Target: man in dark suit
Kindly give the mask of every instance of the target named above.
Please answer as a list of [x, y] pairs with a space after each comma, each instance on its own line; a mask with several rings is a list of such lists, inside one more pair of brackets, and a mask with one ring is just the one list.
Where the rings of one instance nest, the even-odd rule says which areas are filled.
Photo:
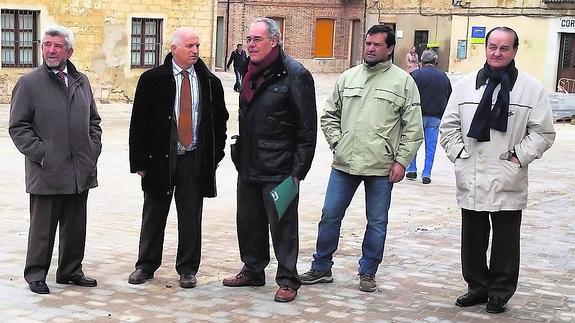
[[176, 260], [176, 270], [180, 276], [179, 284], [183, 289], [196, 287], [196, 275], [200, 263], [201, 247], [201, 222], [203, 197], [216, 197], [215, 171], [224, 154], [228, 113], [225, 106], [223, 90], [220, 80], [210, 72], [198, 55], [200, 42], [198, 34], [188, 27], [181, 27], [174, 32], [171, 42], [171, 52], [166, 56], [164, 64], [143, 73], [138, 82], [134, 101], [129, 134], [130, 171], [141, 175], [144, 200], [138, 259], [135, 265], [136, 270], [129, 276], [129, 284], [140, 284], [152, 278], [161, 263], [165, 226], [172, 198], [175, 194], [178, 222], [178, 248]]
[[25, 156], [26, 190], [30, 195], [30, 225], [24, 277], [31, 291], [40, 294], [51, 293], [45, 281], [51, 262], [56, 230], [59, 225], [59, 249], [56, 282], [60, 284], [73, 284], [85, 287], [96, 287], [97, 281], [84, 275], [82, 268], [85, 247], [87, 214], [86, 210], [88, 190], [97, 186], [96, 163], [101, 151], [101, 130], [99, 117], [88, 78], [77, 70], [69, 60], [73, 52], [73, 34], [68, 28], [53, 24], [45, 30], [42, 41], [43, 64], [33, 71], [23, 76], [16, 85], [12, 94], [9, 127], [9, 133], [19, 151]]

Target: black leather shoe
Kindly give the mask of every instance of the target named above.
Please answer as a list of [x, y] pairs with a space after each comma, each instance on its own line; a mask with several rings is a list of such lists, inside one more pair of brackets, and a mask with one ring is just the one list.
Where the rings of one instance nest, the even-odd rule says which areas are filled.
[[61, 284], [71, 284], [83, 287], [96, 287], [98, 282], [94, 279], [87, 276], [81, 276], [83, 277], [68, 279], [57, 279], [56, 283]]
[[153, 278], [155, 274], [146, 272], [142, 269], [139, 268], [130, 274], [128, 281], [131, 284], [141, 284], [148, 280]]
[[29, 287], [32, 292], [39, 294], [48, 294], [51, 292], [50, 291], [45, 281], [34, 281], [29, 283]]
[[496, 296], [492, 296], [491, 298], [490, 296], [486, 307], [486, 311], [487, 313], [496, 314], [503, 313], [506, 309], [506, 302], [503, 301], [500, 297]]
[[180, 279], [179, 284], [181, 288], [192, 288], [196, 287], [196, 285], [197, 281], [195, 276], [193, 274], [189, 273], [188, 274], [184, 274], [180, 275]]
[[462, 307], [466, 307], [473, 306], [479, 304], [486, 303], [488, 300], [487, 296], [479, 296], [468, 292], [462, 296], [458, 297], [455, 303], [456, 305]]

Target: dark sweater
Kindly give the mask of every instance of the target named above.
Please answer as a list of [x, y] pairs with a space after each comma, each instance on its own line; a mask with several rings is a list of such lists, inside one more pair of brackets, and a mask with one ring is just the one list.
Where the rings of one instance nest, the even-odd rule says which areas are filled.
[[424, 65], [424, 66], [410, 73], [416, 82], [420, 94], [422, 113], [425, 116], [429, 116], [441, 118], [443, 114], [452, 90], [449, 78], [446, 75], [443, 71], [431, 65]]

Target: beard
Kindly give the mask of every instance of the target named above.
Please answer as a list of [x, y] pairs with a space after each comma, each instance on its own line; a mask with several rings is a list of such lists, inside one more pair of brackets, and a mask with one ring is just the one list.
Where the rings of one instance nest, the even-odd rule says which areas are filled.
[[51, 59], [46, 59], [44, 60], [47, 66], [53, 69], [57, 69], [62, 70], [66, 65], [67, 59], [61, 60], [59, 61]]

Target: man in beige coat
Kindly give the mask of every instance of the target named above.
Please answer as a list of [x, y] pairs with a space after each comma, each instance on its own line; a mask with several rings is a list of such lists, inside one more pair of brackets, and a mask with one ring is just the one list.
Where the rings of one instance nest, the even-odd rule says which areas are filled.
[[[527, 205], [528, 177], [528, 165], [551, 147], [555, 137], [552, 116], [548, 98], [541, 84], [532, 77], [516, 70], [514, 60], [519, 44], [518, 36], [512, 29], [505, 27], [496, 27], [488, 33], [486, 39], [486, 62], [483, 68], [466, 76], [455, 85], [440, 126], [441, 142], [450, 160], [454, 162], [457, 188], [457, 203], [462, 209], [462, 231], [461, 254], [463, 276], [468, 285], [468, 292], [456, 300], [456, 306], [466, 307], [488, 302], [485, 310], [489, 313], [504, 313], [506, 304], [516, 290], [519, 272], [520, 240], [520, 230], [522, 211]], [[488, 265], [486, 253], [488, 248], [491, 225], [493, 229], [490, 260]]]

